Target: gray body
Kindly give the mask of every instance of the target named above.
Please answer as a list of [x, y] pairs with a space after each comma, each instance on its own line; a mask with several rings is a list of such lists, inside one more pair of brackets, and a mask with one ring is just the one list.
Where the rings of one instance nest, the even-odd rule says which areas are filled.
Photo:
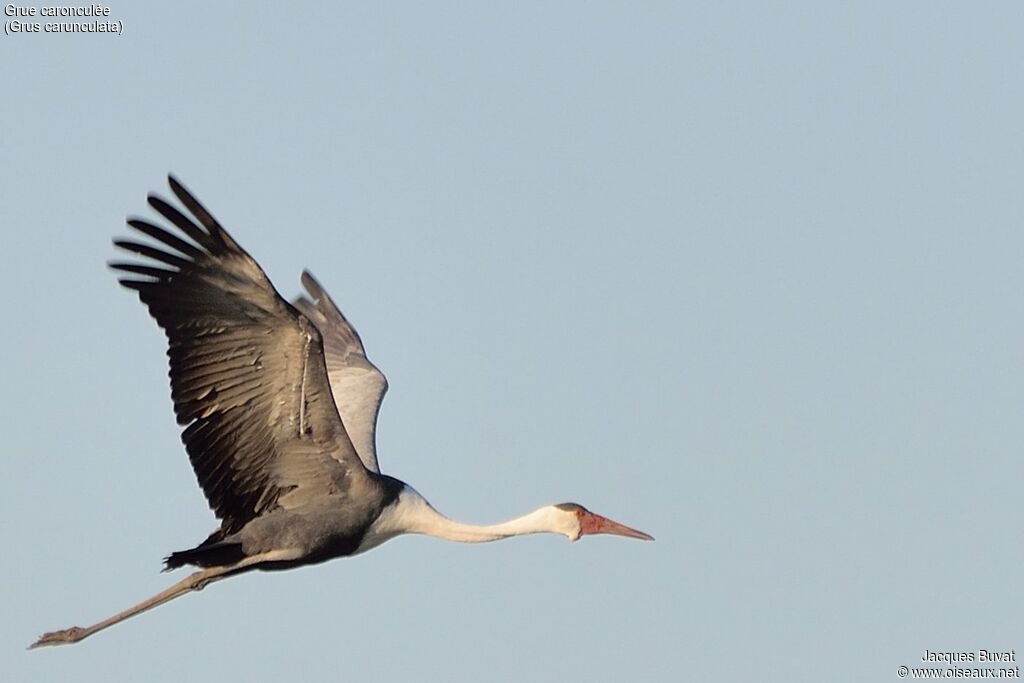
[[222, 547], [237, 547], [238, 553], [233, 557], [225, 557], [227, 564], [282, 548], [294, 549], [300, 556], [298, 560], [261, 563], [253, 567], [262, 570], [286, 569], [301, 565], [318, 563], [331, 559], [355, 554], [376, 545], [372, 537], [368, 538], [367, 533], [386, 507], [394, 503], [404, 483], [390, 477], [378, 476], [372, 491], [360, 498], [360, 504], [341, 507], [336, 499], [316, 500], [294, 509], [278, 508], [253, 519], [240, 530], [217, 544]]

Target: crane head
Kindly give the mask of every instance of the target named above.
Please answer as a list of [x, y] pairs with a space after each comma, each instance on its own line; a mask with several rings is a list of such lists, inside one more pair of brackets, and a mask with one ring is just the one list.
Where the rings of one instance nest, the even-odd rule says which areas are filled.
[[553, 506], [569, 517], [568, 526], [570, 530], [566, 535], [574, 542], [583, 536], [595, 534], [610, 534], [651, 541], [655, 539], [651, 535], [616, 522], [590, 511], [581, 505], [574, 503], [564, 503]]

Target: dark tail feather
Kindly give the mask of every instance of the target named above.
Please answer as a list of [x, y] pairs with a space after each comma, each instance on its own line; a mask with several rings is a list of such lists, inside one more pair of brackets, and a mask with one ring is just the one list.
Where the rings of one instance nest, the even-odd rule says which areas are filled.
[[205, 568], [217, 566], [226, 566], [234, 564], [244, 559], [245, 555], [240, 542], [218, 542], [212, 543], [208, 541], [192, 549], [174, 552], [164, 559], [164, 571], [170, 571], [186, 565], [193, 565]]

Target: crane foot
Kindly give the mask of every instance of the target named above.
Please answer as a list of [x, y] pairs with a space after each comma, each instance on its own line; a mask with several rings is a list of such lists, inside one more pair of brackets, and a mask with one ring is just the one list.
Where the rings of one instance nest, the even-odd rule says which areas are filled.
[[66, 644], [75, 643], [82, 639], [86, 634], [86, 630], [77, 626], [57, 631], [45, 633], [34, 643], [27, 649], [34, 649], [39, 647]]

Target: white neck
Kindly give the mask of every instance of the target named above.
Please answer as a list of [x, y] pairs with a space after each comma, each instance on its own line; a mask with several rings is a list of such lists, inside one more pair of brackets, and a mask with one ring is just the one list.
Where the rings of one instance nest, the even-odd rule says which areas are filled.
[[463, 523], [453, 520], [429, 508], [434, 514], [421, 517], [419, 528], [410, 531], [409, 533], [419, 533], [452, 541], [473, 543], [494, 541], [510, 537], [538, 533], [562, 533], [554, 527], [546, 508], [541, 508], [527, 514], [501, 523], [490, 525], [475, 525]]
[[369, 529], [357, 552], [362, 552], [401, 534], [422, 534], [453, 541], [473, 543], [494, 541], [515, 536], [539, 533], [555, 533], [564, 535], [573, 540], [578, 537], [578, 528], [573, 529], [568, 515], [554, 506], [545, 506], [527, 514], [498, 524], [488, 525], [472, 525], [459, 522], [442, 515], [414, 490], [407, 488], [391, 506], [387, 507]]

